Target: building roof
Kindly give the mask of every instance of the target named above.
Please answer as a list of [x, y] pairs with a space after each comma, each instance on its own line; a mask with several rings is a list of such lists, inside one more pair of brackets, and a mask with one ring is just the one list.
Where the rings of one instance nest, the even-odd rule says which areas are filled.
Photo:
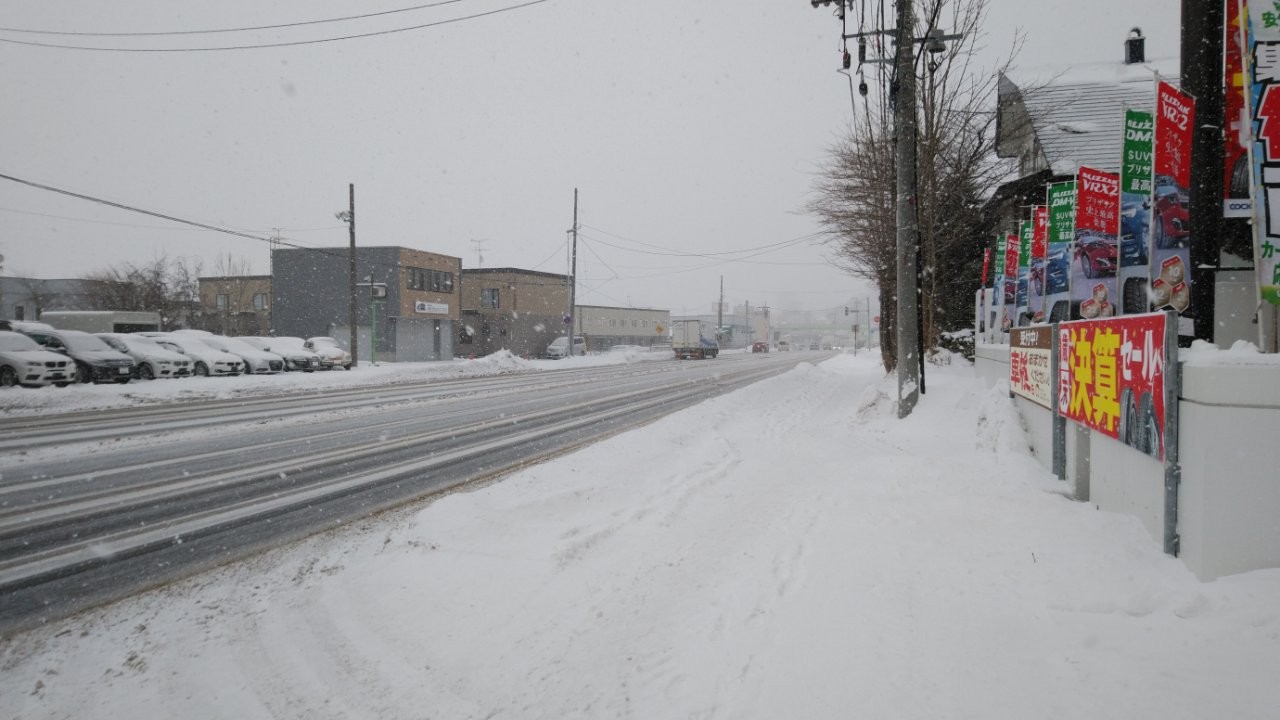
[[1025, 176], [1046, 169], [1054, 176], [1073, 176], [1081, 165], [1112, 172], [1118, 172], [1121, 160], [1124, 112], [1126, 108], [1154, 110], [1156, 77], [1177, 84], [1177, 59], [1166, 59], [1138, 65], [1118, 63], [1098, 63], [1079, 66], [1055, 73], [1025, 73], [1018, 77], [1008, 74], [1001, 75], [999, 84], [1000, 122], [997, 129], [1000, 154], [1004, 157], [1021, 157], [1021, 174]]
[[507, 267], [505, 268], [462, 268], [462, 275], [503, 274], [511, 274], [553, 278], [562, 281], [567, 281], [567, 275], [547, 272]]

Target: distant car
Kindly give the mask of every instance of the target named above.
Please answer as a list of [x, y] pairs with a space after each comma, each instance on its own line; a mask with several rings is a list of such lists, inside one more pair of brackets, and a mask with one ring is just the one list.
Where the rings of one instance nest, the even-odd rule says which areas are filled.
[[336, 339], [326, 336], [309, 337], [304, 342], [304, 347], [316, 353], [320, 358], [322, 369], [332, 369], [338, 365], [349, 371], [354, 364], [350, 353], [340, 345]]
[[[545, 357], [549, 359], [563, 359], [569, 355], [567, 336], [561, 336], [554, 339], [548, 346], [545, 352]], [[573, 347], [572, 354], [576, 356], [585, 355], [585, 339], [581, 336], [575, 336], [573, 339]]]
[[[284, 358], [277, 354], [261, 350], [237, 338], [210, 334], [196, 334], [197, 339], [209, 346], [238, 357], [244, 362], [246, 374], [271, 374], [285, 371], [285, 363]], [[179, 331], [175, 334], [185, 333], [190, 331]]]
[[790, 346], [789, 342], [784, 340], [780, 340], [777, 345], [780, 352], [786, 352], [790, 351]]
[[74, 380], [83, 383], [129, 383], [135, 371], [135, 361], [130, 357], [113, 349], [99, 338], [86, 332], [69, 330], [44, 329], [33, 329], [25, 323], [20, 331], [46, 349], [69, 357], [74, 363]]
[[809, 345], [809, 350], [814, 351], [816, 351], [820, 349], [820, 348], [819, 344], [815, 343], [813, 343]]
[[1165, 249], [1186, 246], [1189, 240], [1190, 231], [1189, 224], [1189, 195], [1187, 191], [1177, 186], [1172, 179], [1166, 176], [1159, 176], [1155, 179], [1154, 202], [1152, 209], [1154, 226], [1154, 239], [1156, 248]]
[[139, 334], [153, 339], [164, 348], [178, 352], [188, 357], [192, 363], [192, 374], [196, 376], [238, 376], [242, 371], [244, 363], [240, 358], [203, 343], [198, 335], [152, 332], [140, 333]]
[[311, 372], [321, 369], [320, 355], [304, 347], [305, 341], [301, 338], [286, 336], [275, 337], [255, 336], [243, 336], [238, 339], [260, 350], [271, 352], [281, 356], [284, 361], [284, 367], [286, 371], [296, 371]]
[[138, 335], [115, 333], [97, 333], [96, 335], [114, 349], [133, 358], [136, 364], [136, 375], [139, 379], [148, 380], [160, 378], [175, 378], [189, 376], [192, 371], [192, 361], [181, 353], [163, 347], [151, 338]]
[[73, 378], [72, 362], [67, 356], [46, 350], [32, 339], [23, 334], [11, 331], [0, 331], [0, 387], [11, 387], [18, 385], [30, 387], [37, 387], [53, 383], [63, 386], [70, 384]]
[[1111, 276], [1115, 274], [1117, 251], [1116, 244], [1107, 236], [1095, 234], [1083, 234], [1077, 238], [1075, 256], [1079, 260], [1085, 277], [1090, 279], [1102, 276]]
[[768, 353], [770, 349], [768, 342], [762, 342], [758, 341], [753, 343], [751, 348], [753, 353]]

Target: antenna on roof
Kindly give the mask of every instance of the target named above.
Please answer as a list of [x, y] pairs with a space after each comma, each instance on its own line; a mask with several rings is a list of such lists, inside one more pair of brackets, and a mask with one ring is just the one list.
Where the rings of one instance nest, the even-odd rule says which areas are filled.
[[1133, 27], [1129, 32], [1129, 36], [1125, 42], [1125, 64], [1140, 64], [1145, 62], [1145, 39], [1139, 27]]

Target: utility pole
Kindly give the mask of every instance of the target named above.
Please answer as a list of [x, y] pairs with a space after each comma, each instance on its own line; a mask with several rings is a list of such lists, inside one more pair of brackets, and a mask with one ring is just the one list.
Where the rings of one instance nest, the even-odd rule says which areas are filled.
[[1212, 342], [1214, 336], [1215, 292], [1217, 269], [1220, 265], [1221, 238], [1225, 224], [1223, 218], [1224, 109], [1222, 85], [1223, 77], [1224, 4], [1217, 0], [1181, 0], [1181, 11], [1180, 73], [1182, 88], [1196, 99], [1195, 121], [1190, 160], [1191, 186], [1189, 196], [1190, 251], [1191, 311], [1194, 321], [1194, 338]]
[[916, 212], [916, 80], [914, 62], [914, 32], [915, 18], [912, 0], [898, 0], [897, 35], [892, 99], [895, 126], [896, 206], [897, 346], [898, 418], [904, 418], [912, 412], [919, 398], [919, 349], [917, 277], [918, 230]]
[[568, 356], [572, 357], [574, 350], [574, 342], [575, 328], [574, 321], [576, 297], [576, 264], [578, 229], [578, 189], [574, 188], [573, 223], [570, 233], [572, 238], [571, 257], [568, 318]]
[[351, 362], [353, 367], [358, 366], [357, 295], [356, 246], [355, 192], [353, 182], [349, 186], [349, 209], [345, 213], [339, 213], [337, 217], [346, 221], [349, 227], [349, 254], [348, 259], [349, 281], [349, 319], [350, 333], [349, 340], [350, 344]]
[[719, 300], [717, 306], [717, 322], [716, 333], [717, 343], [721, 339], [723, 324], [724, 296], [723, 277], [721, 274], [720, 279], [720, 285]]

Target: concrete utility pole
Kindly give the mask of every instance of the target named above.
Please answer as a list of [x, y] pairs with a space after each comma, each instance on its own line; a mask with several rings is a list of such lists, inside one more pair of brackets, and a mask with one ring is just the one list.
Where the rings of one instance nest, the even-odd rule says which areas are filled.
[[354, 184], [349, 185], [349, 207], [346, 218], [349, 228], [349, 302], [350, 348], [352, 368], [358, 364], [357, 298], [356, 245], [356, 229]]
[[567, 356], [572, 357], [574, 350], [574, 342], [575, 328], [574, 321], [576, 297], [576, 264], [578, 229], [578, 188], [574, 188], [573, 223], [570, 233], [572, 238], [571, 258], [568, 318], [568, 345]]
[[1219, 0], [1181, 0], [1181, 13], [1180, 73], [1182, 89], [1195, 98], [1195, 130], [1192, 137], [1189, 203], [1190, 246], [1191, 312], [1194, 323], [1194, 338], [1212, 342], [1214, 337], [1215, 294], [1217, 269], [1220, 265], [1222, 232], [1225, 224], [1223, 218], [1224, 109], [1222, 85], [1223, 77], [1224, 4]]
[[914, 31], [915, 19], [912, 0], [898, 0], [898, 9], [893, 101], [895, 133], [897, 256], [897, 348], [898, 418], [904, 418], [911, 413], [919, 399], [919, 349], [917, 277], [918, 230], [916, 212], [916, 163], [917, 159], [916, 94], [916, 80], [914, 62]]

